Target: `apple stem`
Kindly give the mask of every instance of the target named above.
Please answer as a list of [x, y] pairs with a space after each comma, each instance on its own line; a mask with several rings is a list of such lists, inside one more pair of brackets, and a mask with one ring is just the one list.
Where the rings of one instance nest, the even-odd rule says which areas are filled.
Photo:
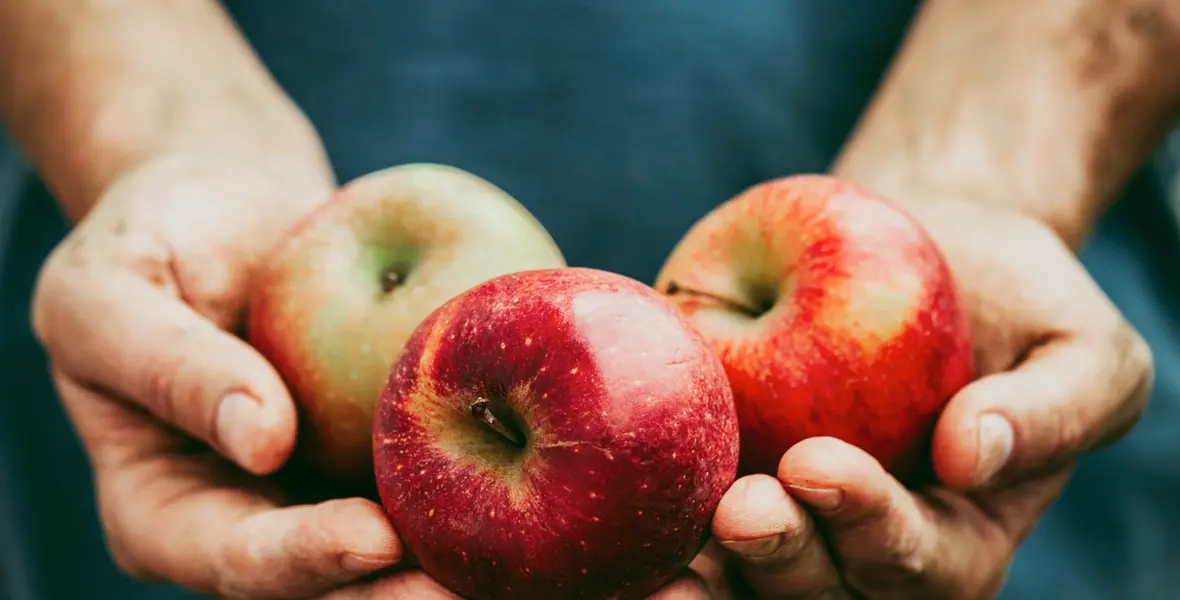
[[382, 271], [380, 281], [383, 292], [388, 293], [393, 291], [401, 282], [402, 278], [397, 268], [390, 267]]
[[746, 304], [740, 302], [705, 292], [684, 288], [670, 280], [666, 285], [663, 293], [668, 296], [672, 296], [681, 294], [695, 297], [709, 301], [740, 313], [752, 319], [756, 319], [766, 312], [766, 310], [759, 310]]
[[525, 447], [525, 441], [523, 436], [511, 428], [503, 421], [495, 416], [490, 407], [491, 401], [483, 397], [475, 399], [470, 408], [472, 415], [505, 438], [514, 445], [520, 448]]

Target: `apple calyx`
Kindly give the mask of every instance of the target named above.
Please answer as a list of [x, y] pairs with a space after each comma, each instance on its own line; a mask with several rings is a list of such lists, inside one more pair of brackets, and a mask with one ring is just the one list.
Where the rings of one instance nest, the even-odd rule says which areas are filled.
[[683, 287], [674, 281], [669, 281], [662, 292], [669, 297], [680, 295], [693, 297], [703, 301], [708, 304], [715, 305], [723, 309], [739, 313], [751, 319], [757, 319], [770, 310], [774, 303], [771, 302], [763, 306], [753, 306], [747, 303], [707, 292]]
[[470, 406], [470, 413], [479, 421], [497, 433], [516, 448], [524, 449], [527, 438], [505, 419], [498, 417], [494, 411], [492, 400], [479, 396]]

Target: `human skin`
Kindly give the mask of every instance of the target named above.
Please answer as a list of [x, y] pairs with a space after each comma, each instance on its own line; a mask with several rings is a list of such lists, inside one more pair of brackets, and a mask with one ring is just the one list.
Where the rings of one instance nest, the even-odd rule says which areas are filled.
[[[273, 84], [213, 2], [167, 3], [142, 1], [0, 2], [0, 114], [72, 218], [84, 220], [46, 265], [36, 296], [36, 331], [50, 351], [60, 392], [95, 466], [105, 529], [119, 564], [135, 574], [238, 597], [315, 595], [397, 562], [400, 550], [392, 532], [379, 527], [374, 505], [353, 499], [291, 508], [235, 483], [247, 478], [212, 455], [192, 455], [190, 440], [161, 426], [163, 417], [252, 473], [267, 474], [283, 462], [293, 440], [293, 410], [272, 369], [222, 329], [235, 326], [243, 302], [243, 274], [280, 226], [320, 202], [334, 184], [313, 131]], [[876, 571], [908, 576], [881, 588], [887, 596], [938, 595], [958, 582], [986, 597], [1015, 545], [1059, 490], [1075, 455], [1126, 430], [1142, 409], [1150, 382], [1150, 354], [1080, 269], [1057, 234], [1074, 246], [1176, 112], [1177, 82], [1165, 59], [1177, 55], [1176, 8], [1164, 2], [1047, 2], [930, 0], [891, 75], [836, 167], [836, 173], [905, 203], [939, 239], [975, 304], [980, 362], [989, 376], [957, 398], [939, 426], [936, 463], [948, 490], [986, 488], [987, 507], [942, 490], [954, 510], [934, 512], [927, 500], [901, 490], [855, 451], [822, 439], [800, 445], [785, 457], [778, 477], [753, 477], [735, 484], [714, 520], [714, 533], [736, 552], [747, 583], [766, 597], [790, 597], [826, 589], [839, 598]], [[985, 406], [1012, 418], [1011, 457], [994, 485], [978, 483], [975, 419]], [[437, 597], [441, 593], [417, 571], [338, 589], [332, 597]], [[842, 507], [817, 518], [830, 532], [844, 571], [838, 573], [805, 508], [819, 512], [805, 496], [815, 489], [837, 489]], [[1044, 413], [1023, 414], [1013, 402], [1059, 374], [1064, 365], [1088, 375], [1043, 402]], [[244, 415], [213, 427], [219, 400], [229, 388], [252, 392]], [[695, 565], [703, 580], [722, 580], [715, 546]], [[142, 351], [180, 330], [186, 340], [162, 356]], [[142, 329], [143, 344], [118, 348], [126, 332], [106, 320]], [[700, 582], [687, 578], [665, 594], [700, 597]], [[1014, 281], [1031, 284], [1025, 298], [990, 294]], [[122, 288], [136, 290], [138, 312], [111, 302]], [[1043, 370], [1011, 369], [1033, 348]], [[178, 370], [177, 363], [199, 349], [211, 362]], [[1049, 282], [1070, 293], [1070, 311], [1053, 317], [1061, 295]], [[994, 255], [996, 236], [1011, 240], [1009, 254]], [[171, 528], [201, 514], [200, 531]], [[205, 385], [209, 372], [222, 373], [227, 387]], [[69, 321], [70, 315], [101, 314], [102, 320]], [[211, 225], [217, 219], [235, 224], [239, 234]], [[960, 542], [964, 552], [937, 553]]]
[[281, 231], [328, 197], [336, 184], [313, 128], [273, 82], [215, 2], [69, 1], [49, 3], [21, 0], [0, 5], [0, 115], [76, 227], [43, 266], [34, 301], [34, 326], [52, 361], [54, 382], [93, 465], [102, 523], [113, 558], [129, 574], [227, 597], [309, 597], [397, 563], [401, 547], [376, 503], [354, 498], [290, 507], [275, 484], [261, 477], [282, 466], [294, 442], [296, 417], [289, 395], [270, 365], [228, 331], [238, 326], [251, 267], [276, 242]]
[[[93, 465], [101, 521], [112, 558], [129, 575], [227, 598], [406, 598], [421, 599], [454, 597], [416, 569], [399, 568], [378, 579], [373, 573], [402, 565], [402, 546], [379, 506], [366, 498], [295, 498], [314, 483], [273, 476], [285, 465], [295, 443], [296, 419], [292, 398], [272, 366], [233, 333], [240, 330], [253, 270], [296, 221], [329, 198], [337, 184], [314, 128], [276, 85], [216, 2], [133, 0], [44, 2], [16, 0], [0, 3], [0, 116], [76, 226], [43, 265], [32, 307], [34, 330], [51, 358], [55, 386]], [[705, 595], [701, 576], [688, 572], [656, 597], [695, 598]]]
[[991, 598], [999, 591], [1015, 549], [1062, 490], [1077, 456], [1125, 435], [1144, 410], [1152, 384], [1152, 353], [1081, 267], [1072, 253], [1130, 175], [1138, 168], [1174, 122], [1180, 108], [1180, 5], [1173, 2], [930, 0], [926, 4], [870, 106], [833, 167], [833, 174], [887, 196], [914, 214], [937, 240], [959, 282], [972, 322], [979, 379], [954, 396], [937, 425], [932, 450], [939, 486], [907, 491], [864, 452], [829, 437], [806, 440], [785, 453], [776, 476], [749, 476], [736, 482], [714, 516], [714, 533], [737, 561], [753, 596], [772, 598]]

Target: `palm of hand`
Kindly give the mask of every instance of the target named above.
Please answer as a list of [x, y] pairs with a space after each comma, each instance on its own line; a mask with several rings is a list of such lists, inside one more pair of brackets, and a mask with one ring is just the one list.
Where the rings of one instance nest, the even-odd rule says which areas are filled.
[[[258, 354], [231, 334], [242, 318], [251, 271], [287, 228], [330, 192], [328, 185], [316, 193], [293, 194], [244, 169], [164, 159], [121, 178], [51, 257], [43, 269], [34, 304], [35, 329], [52, 357], [54, 381], [94, 465], [101, 516], [112, 555], [123, 569], [140, 578], [174, 582], [194, 590], [229, 597], [309, 597], [398, 562], [401, 548], [377, 504], [356, 498], [290, 507], [270, 474], [284, 463], [294, 444], [296, 424], [293, 403], [276, 373]], [[380, 584], [419, 597], [442, 594], [428, 579], [407, 572]], [[337, 593], [364, 594], [366, 586]]]
[[[293, 222], [328, 193], [294, 196], [253, 175], [166, 161], [140, 170], [119, 183], [51, 258], [43, 272], [35, 302], [35, 325], [53, 360], [55, 382], [93, 461], [104, 524], [115, 559], [132, 574], [231, 597], [304, 597], [334, 590], [329, 597], [452, 597], [420, 572], [405, 570], [370, 583], [354, 581], [398, 563], [402, 550], [377, 505], [359, 498], [291, 506], [269, 474], [284, 463], [295, 441], [293, 402], [271, 366], [230, 333], [241, 321], [251, 270]], [[1124, 432], [1142, 411], [1150, 385], [1150, 354], [1056, 237], [1033, 221], [964, 204], [946, 204], [923, 219], [949, 259], [973, 319], [979, 380], [957, 395], [940, 421], [934, 440], [934, 465], [944, 485], [909, 493], [861, 451], [831, 439], [807, 440], [786, 453], [778, 479], [755, 476], [738, 481], [719, 508], [713, 531], [724, 541], [768, 535], [771, 541], [740, 553], [742, 580], [728, 587], [715, 544], [692, 565], [697, 574], [680, 579], [659, 595], [671, 599], [750, 592], [782, 598], [824, 591], [836, 597], [988, 597], [997, 590], [1015, 547], [1059, 492], [1076, 455]], [[817, 506], [806, 494], [817, 487], [841, 490], [839, 507]]]
[[786, 452], [776, 477], [754, 476], [741, 479], [723, 500], [714, 521], [714, 532], [734, 553], [748, 595], [764, 597], [907, 598], [923, 597], [992, 598], [999, 590], [1015, 549], [1060, 493], [1076, 456], [1125, 433], [1145, 407], [1151, 380], [1151, 356], [1144, 342], [1123, 320], [1060, 240], [1035, 220], [966, 203], [941, 202], [918, 215], [939, 244], [955, 274], [972, 321], [978, 379], [955, 396], [938, 422], [932, 445], [933, 464], [941, 485], [908, 491], [865, 453], [833, 438], [808, 439]]
[[[294, 404], [275, 370], [255, 351], [231, 333], [240, 328], [253, 270], [295, 221], [328, 196], [330, 185], [313, 193], [283, 189], [252, 170], [166, 159], [137, 170], [118, 181], [46, 262], [34, 302], [34, 325], [53, 362], [55, 384], [93, 463], [101, 516], [111, 554], [122, 569], [141, 579], [175, 583], [195, 591], [233, 598], [454, 598], [418, 569], [396, 568], [403, 559], [401, 545], [378, 504], [363, 498], [330, 499], [335, 493], [286, 463], [295, 443], [296, 423]], [[701, 578], [690, 573], [669, 585], [658, 597], [680, 599], [707, 597]]]

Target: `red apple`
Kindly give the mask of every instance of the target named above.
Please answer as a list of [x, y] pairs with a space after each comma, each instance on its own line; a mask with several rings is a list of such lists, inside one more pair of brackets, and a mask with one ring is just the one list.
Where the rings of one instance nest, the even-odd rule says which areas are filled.
[[706, 215], [678, 243], [658, 276], [656, 286], [687, 315], [721, 357], [734, 390], [742, 438], [740, 473], [775, 473], [783, 453], [801, 439], [830, 435], [862, 448], [902, 478], [929, 457], [926, 451], [934, 422], [949, 398], [973, 378], [973, 359], [968, 324], [952, 275], [938, 249], [920, 225], [900, 208], [864, 190], [827, 176], [801, 175], [775, 180], [753, 187]]
[[565, 266], [561, 253], [541, 224], [509, 195], [487, 181], [454, 167], [415, 163], [375, 172], [348, 183], [330, 202], [298, 224], [257, 276], [249, 320], [249, 340], [274, 364], [293, 393], [301, 414], [300, 457], [334, 479], [372, 484], [372, 411], [392, 364], [410, 333], [430, 312], [455, 295], [493, 277], [514, 271]]
[[516, 273], [488, 281], [443, 305], [417, 328], [393, 369], [376, 411], [373, 443], [379, 492], [393, 525], [428, 575], [467, 598], [528, 600], [642, 598], [678, 573], [704, 545], [713, 511], [736, 474], [739, 432], [731, 393], [721, 363], [678, 311], [650, 287], [625, 277], [591, 269], [571, 268]]

